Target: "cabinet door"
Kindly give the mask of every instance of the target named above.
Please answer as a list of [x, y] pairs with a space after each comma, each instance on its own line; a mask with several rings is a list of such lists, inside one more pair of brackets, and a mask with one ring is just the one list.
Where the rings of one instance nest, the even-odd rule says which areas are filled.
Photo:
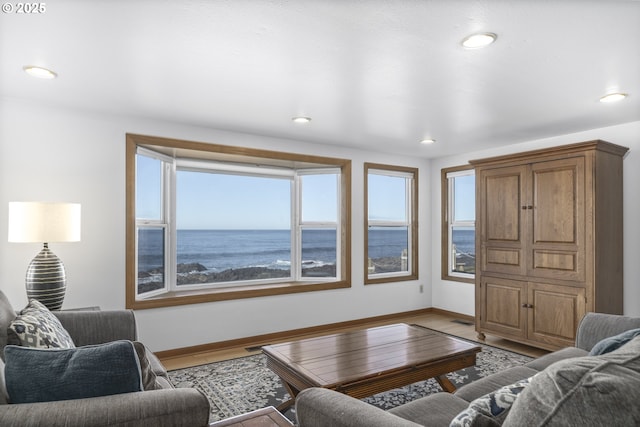
[[480, 318], [480, 327], [482, 330], [493, 331], [502, 334], [510, 335], [517, 338], [526, 338], [526, 309], [522, 307], [527, 298], [526, 291], [526, 282], [483, 276], [480, 283], [480, 298], [479, 302]]
[[585, 230], [585, 178], [584, 174], [585, 162], [584, 156], [553, 161], [534, 163], [531, 167], [531, 201], [532, 209], [527, 210], [531, 222], [530, 246], [527, 254], [529, 267], [528, 276], [551, 278], [565, 280], [583, 281], [585, 277], [585, 250], [584, 246]]
[[585, 313], [585, 293], [584, 288], [535, 283], [529, 282], [527, 296], [528, 306], [527, 315], [528, 335], [529, 339], [556, 346], [562, 347], [574, 345], [578, 324]]
[[482, 263], [480, 267], [482, 271], [500, 273], [525, 275], [526, 271], [523, 231], [526, 226], [523, 222], [525, 218], [525, 212], [522, 208], [524, 200], [525, 181], [527, 174], [527, 165], [493, 169], [481, 170], [479, 176], [479, 184], [477, 218], [479, 223], [481, 259]]

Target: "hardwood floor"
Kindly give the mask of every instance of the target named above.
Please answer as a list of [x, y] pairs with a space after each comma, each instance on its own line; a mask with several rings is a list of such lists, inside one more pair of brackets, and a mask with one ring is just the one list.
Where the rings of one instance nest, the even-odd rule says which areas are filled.
[[[430, 312], [425, 314], [415, 315], [410, 315], [382, 321], [373, 321], [364, 325], [350, 327], [332, 328], [325, 331], [311, 334], [297, 335], [281, 339], [275, 342], [255, 342], [250, 345], [196, 353], [171, 357], [161, 357], [161, 361], [168, 370], [172, 370], [260, 353], [260, 346], [315, 336], [389, 324], [398, 323], [416, 324], [478, 342], [474, 326], [468, 319], [458, 318], [448, 313]], [[513, 342], [488, 335], [484, 343], [534, 357], [538, 357], [548, 353], [548, 351]]]

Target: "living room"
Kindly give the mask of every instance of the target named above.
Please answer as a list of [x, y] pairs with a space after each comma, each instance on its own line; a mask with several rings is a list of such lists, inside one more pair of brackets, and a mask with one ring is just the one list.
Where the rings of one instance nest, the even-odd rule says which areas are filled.
[[[122, 99], [94, 98], [94, 91], [68, 101], [65, 94], [95, 85], [103, 87], [98, 93], [118, 93], [119, 75], [94, 74], [109, 58], [108, 43], [95, 36], [104, 58], [90, 62], [90, 42], [78, 46], [73, 61], [48, 55], [56, 46], [37, 44], [49, 38], [67, 42], [66, 30], [78, 39], [92, 33], [90, 25], [97, 25], [99, 17], [82, 23], [69, 22], [70, 28], [59, 25], [55, 3], [41, 16], [15, 16], [4, 13], [0, 18], [0, 92], [0, 223], [7, 224], [9, 201], [68, 201], [82, 204], [82, 237], [80, 242], [52, 244], [52, 249], [64, 261], [69, 281], [63, 308], [98, 306], [105, 310], [126, 308], [126, 134], [148, 135], [230, 146], [348, 159], [352, 162], [351, 185], [351, 285], [347, 288], [136, 310], [140, 340], [157, 352], [348, 321], [433, 308], [468, 316], [475, 316], [474, 285], [441, 279], [441, 169], [467, 164], [469, 160], [599, 139], [630, 148], [624, 159], [623, 186], [624, 244], [624, 315], [640, 316], [640, 264], [635, 260], [640, 252], [640, 225], [634, 219], [640, 207], [636, 186], [640, 179], [640, 127], [638, 33], [640, 15], [638, 2], [612, 2], [612, 15], [628, 24], [612, 30], [602, 30], [610, 47], [618, 36], [629, 51], [620, 54], [626, 60], [614, 64], [598, 87], [583, 88], [589, 93], [570, 92], [570, 96], [582, 95], [574, 104], [590, 104], [583, 114], [599, 119], [584, 121], [570, 113], [563, 116], [563, 124], [543, 111], [524, 110], [531, 123], [502, 134], [499, 117], [487, 118], [486, 136], [477, 129], [462, 136], [478, 141], [457, 146], [436, 134], [434, 148], [400, 137], [379, 138], [374, 149], [368, 148], [367, 139], [380, 123], [374, 123], [351, 143], [340, 145], [338, 136], [328, 144], [312, 133], [324, 120], [313, 114], [308, 127], [296, 126], [286, 135], [260, 133], [248, 126], [241, 132], [243, 118], [217, 125], [202, 113], [191, 120], [171, 120], [173, 111], [155, 103], [160, 87], [129, 87], [130, 93], [142, 93], [147, 110], [132, 113], [138, 96]], [[418, 169], [419, 276], [417, 280], [364, 285], [364, 163], [396, 165]], [[23, 278], [27, 267], [40, 245], [8, 243], [6, 226], [0, 230], [0, 287], [17, 309], [27, 304]], [[53, 68], [60, 75], [52, 81], [32, 80], [21, 68], [32, 63]], [[602, 105], [597, 100], [614, 83], [630, 96], [616, 105]], [[602, 46], [596, 46], [594, 57], [584, 54], [578, 68], [597, 67]], [[518, 84], [532, 85], [530, 96], [543, 89], [533, 75], [517, 80]], [[161, 102], [173, 101], [179, 111], [185, 101], [177, 90]], [[579, 10], [586, 6], [597, 8], [593, 2], [559, 2]], [[267, 112], [253, 109], [251, 99], [244, 99], [247, 112], [259, 115]], [[568, 53], [562, 50], [543, 57], [552, 61]], [[596, 20], [598, 13], [584, 11], [584, 19]], [[44, 21], [51, 15], [56, 18], [55, 29]], [[60, 3], [67, 11], [81, 5]], [[499, 34], [495, 47], [509, 36]], [[613, 81], [624, 68], [624, 80]], [[282, 121], [302, 112], [292, 110]], [[37, 18], [48, 31], [38, 30]], [[120, 73], [127, 72], [127, 63], [122, 63]], [[491, 137], [500, 138], [500, 144], [492, 144]], [[394, 125], [381, 131], [394, 133]], [[567, 83], [576, 76], [562, 76]], [[76, 74], [76, 83], [66, 76]], [[111, 18], [116, 12], [104, 11]], [[138, 25], [127, 21], [119, 25]], [[37, 36], [26, 37], [30, 30]], [[117, 43], [111, 49], [123, 49]]]

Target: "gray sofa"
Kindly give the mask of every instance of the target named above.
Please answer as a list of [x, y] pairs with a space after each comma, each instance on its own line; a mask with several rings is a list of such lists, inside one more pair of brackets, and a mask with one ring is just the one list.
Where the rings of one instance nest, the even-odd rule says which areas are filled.
[[[160, 361], [148, 350], [147, 353], [151, 369], [156, 376], [156, 383], [159, 389], [97, 397], [49, 402], [12, 404], [0, 401], [0, 426], [63, 426], [67, 427], [82, 426], [147, 426], [151, 427], [200, 426], [208, 426], [209, 412], [209, 404], [207, 398], [195, 389], [183, 388], [177, 389], [172, 386], [165, 370]], [[77, 346], [107, 343], [118, 340], [136, 341], [137, 337], [136, 323], [133, 312], [129, 310], [116, 310], [114, 311], [60, 311], [54, 312]], [[0, 354], [4, 354], [4, 348], [7, 344], [7, 327], [17, 315], [5, 295], [0, 290]]]
[[579, 324], [575, 346], [562, 349], [538, 358], [523, 366], [515, 367], [483, 378], [460, 388], [453, 394], [443, 392], [430, 395], [386, 411], [334, 391], [317, 388], [304, 389], [296, 398], [296, 413], [300, 427], [386, 427], [449, 426], [459, 413], [468, 408], [471, 402], [503, 387], [534, 376], [528, 386], [524, 387], [500, 420], [482, 417], [467, 425], [487, 426], [502, 425], [523, 426], [540, 425], [551, 426], [581, 425], [640, 425], [640, 407], [637, 403], [640, 398], [640, 337], [634, 339], [613, 352], [597, 356], [589, 356], [590, 350], [603, 339], [640, 327], [640, 318], [594, 313], [588, 313]]

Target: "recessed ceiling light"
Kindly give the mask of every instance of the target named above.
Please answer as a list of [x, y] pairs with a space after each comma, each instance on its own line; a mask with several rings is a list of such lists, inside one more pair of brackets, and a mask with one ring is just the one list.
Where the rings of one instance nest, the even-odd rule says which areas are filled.
[[303, 124], [308, 123], [312, 120], [311, 119], [310, 117], [300, 116], [295, 116], [297, 117], [293, 117], [292, 120], [294, 123], [298, 123]]
[[421, 144], [428, 145], [435, 143], [437, 141], [434, 139], [427, 138], [429, 139], [424, 139], [420, 141]]
[[610, 103], [619, 101], [624, 99], [629, 95], [625, 93], [612, 93], [601, 97], [599, 102], [606, 103]]
[[41, 67], [28, 65], [23, 67], [23, 70], [31, 76], [43, 79], [52, 79], [58, 76], [56, 73], [48, 69]]
[[464, 48], [471, 49], [483, 48], [493, 43], [497, 39], [497, 35], [494, 33], [487, 32], [485, 33], [479, 33], [471, 35], [462, 40], [461, 44]]

